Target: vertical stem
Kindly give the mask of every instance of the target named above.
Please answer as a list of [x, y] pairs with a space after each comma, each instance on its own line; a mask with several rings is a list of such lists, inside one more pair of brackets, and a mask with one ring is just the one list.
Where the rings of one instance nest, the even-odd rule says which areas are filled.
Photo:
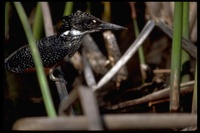
[[104, 9], [103, 20], [108, 22], [112, 21], [110, 20], [111, 16], [111, 13], [110, 2], [103, 2], [104, 6]]
[[[186, 51], [182, 49], [181, 61], [182, 71], [181, 83], [186, 82], [190, 80], [190, 74], [189, 76], [190, 70], [189, 72], [190, 68], [190, 62], [189, 60], [190, 58]], [[189, 2], [183, 2], [183, 23], [182, 27], [183, 33], [182, 35], [187, 39], [189, 39]]]
[[64, 12], [64, 17], [66, 14], [66, 16], [71, 14], [73, 9], [73, 2], [66, 2]]
[[42, 10], [43, 19], [45, 31], [45, 35], [48, 36], [54, 35], [53, 23], [52, 20], [50, 11], [48, 2], [39, 2]]
[[42, 28], [43, 30], [43, 25], [42, 12], [41, 7], [39, 3], [37, 3], [36, 11], [33, 25], [33, 35], [36, 40], [39, 40], [41, 38]]
[[[140, 68], [142, 77], [142, 81], [144, 84], [145, 80], [145, 72], [143, 67], [145, 64], [145, 59], [142, 44], [138, 49], [139, 58], [140, 62]], [[136, 37], [136, 39], [139, 35], [139, 30], [137, 22], [138, 21], [134, 18], [133, 20], [134, 30]]]
[[9, 37], [9, 14], [10, 6], [10, 2], [6, 2], [5, 5], [5, 38], [8, 39]]
[[91, 13], [91, 2], [86, 2], [87, 7], [86, 11], [89, 13]]
[[183, 2], [183, 26], [182, 24], [183, 30], [182, 28], [183, 32], [183, 37], [186, 37], [184, 38], [189, 39], [189, 2]]
[[39, 85], [40, 85], [43, 98], [47, 113], [49, 117], [56, 117], [56, 113], [52, 100], [49, 90], [49, 85], [48, 87], [47, 81], [44, 70], [40, 56], [40, 54], [37, 47], [36, 46], [35, 42], [36, 42], [34, 38], [29, 24], [28, 25], [28, 20], [23, 7], [22, 6], [20, 2], [14, 2], [14, 4], [18, 13], [20, 19], [24, 28], [29, 45], [36, 69], [37, 75], [39, 81]]
[[[143, 49], [142, 45], [141, 45], [138, 50], [139, 54], [140, 63], [143, 64], [145, 64], [145, 61]], [[136, 39], [137, 38], [139, 34], [139, 30], [138, 25], [136, 19], [133, 19], [134, 30], [136, 35]]]
[[173, 33], [172, 48], [171, 65], [170, 85], [170, 106], [169, 108], [171, 112], [180, 110], [179, 109], [179, 104], [180, 98], [179, 94], [180, 90], [180, 72], [181, 54], [181, 48], [182, 30], [182, 4], [183, 6], [182, 2], [175, 2], [174, 17]]
[[198, 69], [197, 64], [197, 60], [196, 62], [196, 66], [195, 70], [196, 68], [195, 73], [195, 82], [194, 87], [193, 96], [192, 109], [192, 113], [197, 113], [197, 80], [198, 82], [197, 77], [197, 67]]
[[[142, 82], [145, 83], [146, 75], [145, 71], [145, 67], [146, 67], [144, 54], [142, 44], [138, 49], [139, 58], [140, 62], [140, 69], [142, 78]], [[134, 2], [130, 2], [129, 4], [131, 7], [131, 15], [132, 17], [134, 30], [136, 38], [139, 36], [139, 30], [137, 21], [136, 17], [137, 17], [135, 8], [135, 4]]]

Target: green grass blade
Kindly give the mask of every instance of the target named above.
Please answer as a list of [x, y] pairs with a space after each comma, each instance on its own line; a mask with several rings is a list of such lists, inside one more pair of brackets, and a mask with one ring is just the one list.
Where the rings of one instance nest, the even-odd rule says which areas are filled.
[[183, 6], [182, 2], [175, 2], [174, 16], [173, 33], [172, 48], [171, 65], [170, 83], [170, 107], [169, 107], [171, 112], [175, 112], [179, 110], [180, 98], [179, 94], [180, 94], [180, 70], [181, 62], [181, 48], [182, 30], [182, 12]]
[[[145, 73], [143, 69], [143, 65], [145, 65], [145, 60], [144, 53], [142, 45], [138, 48], [139, 59], [140, 61], [140, 66], [142, 78], [142, 82], [145, 83], [145, 79], [144, 75]], [[139, 30], [137, 21], [134, 17], [133, 22], [134, 30], [136, 37], [136, 39], [139, 35]]]
[[40, 56], [40, 54], [37, 47], [36, 46], [35, 42], [36, 42], [34, 38], [29, 24], [28, 25], [28, 20], [23, 7], [22, 6], [20, 2], [14, 2], [14, 4], [18, 13], [20, 19], [24, 28], [29, 45], [33, 58], [36, 68], [36, 70], [39, 82], [40, 85], [43, 98], [47, 113], [49, 117], [56, 117], [56, 113], [52, 100], [49, 90], [49, 85], [48, 87], [47, 81], [44, 70]]
[[71, 2], [66, 2], [64, 12], [64, 16], [67, 16], [71, 14], [73, 10], [73, 4], [75, 3]]
[[195, 70], [196, 68], [195, 73], [195, 82], [194, 87], [193, 96], [192, 109], [192, 113], [197, 113], [197, 81], [198, 83], [197, 76], [197, 67], [198, 69], [197, 64], [197, 60], [196, 62], [196, 66]]
[[[138, 49], [139, 58], [140, 64], [140, 70], [143, 84], [144, 82], [145, 84], [146, 74], [145, 70], [146, 66], [145, 59], [144, 55], [143, 46], [141, 45]], [[133, 22], [134, 31], [136, 39], [138, 38], [139, 34], [139, 30], [138, 26], [137, 19], [136, 20], [137, 16], [135, 7], [135, 3], [133, 2], [129, 2], [129, 4], [131, 8], [131, 14]]]
[[33, 26], [33, 35], [37, 41], [38, 40], [41, 38], [41, 34], [44, 27], [43, 25], [43, 21], [42, 14], [41, 6], [38, 2], [37, 5], [36, 10]]
[[[185, 74], [181, 77], [181, 81], [182, 83], [186, 82], [190, 80], [190, 74], [189, 76], [190, 70], [190, 61], [189, 63], [190, 58], [186, 51], [182, 49], [181, 61], [182, 71], [183, 69]], [[183, 33], [182, 32], [183, 37], [186, 37], [184, 38], [189, 39], [189, 2], [183, 2], [183, 23], [182, 27]]]

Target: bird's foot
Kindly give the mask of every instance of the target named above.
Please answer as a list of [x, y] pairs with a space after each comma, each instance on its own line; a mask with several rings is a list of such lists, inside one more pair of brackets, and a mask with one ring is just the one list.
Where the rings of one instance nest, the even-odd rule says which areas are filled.
[[[55, 77], [53, 73], [55, 69], [56, 68], [52, 68], [51, 70], [50, 68], [49, 75], [50, 80], [54, 81], [55, 82], [62, 82], [66, 84], [68, 83], [62, 78], [59, 78]], [[62, 71], [59, 71], [63, 76], [64, 74]]]

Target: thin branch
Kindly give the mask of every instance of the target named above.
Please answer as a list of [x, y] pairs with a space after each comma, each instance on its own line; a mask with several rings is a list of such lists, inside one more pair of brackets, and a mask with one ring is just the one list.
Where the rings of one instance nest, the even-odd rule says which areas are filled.
[[[141, 130], [148, 129], [158, 129], [162, 130], [171, 129], [180, 129], [178, 130], [185, 128], [189, 126], [196, 126], [197, 128], [197, 114], [183, 113], [171, 113], [173, 114], [165, 113], [161, 113], [157, 114], [149, 113], [146, 114], [142, 113], [139, 113], [135, 114], [117, 114], [119, 115], [112, 114], [104, 115], [101, 117], [105, 124], [106, 129], [109, 130], [124, 130], [143, 129]], [[66, 117], [62, 117], [52, 118], [51, 119], [44, 117], [37, 117], [23, 118], [16, 121], [12, 129], [15, 130], [49, 130], [53, 131], [58, 130], [88, 130], [87, 120], [87, 116], [68, 117], [70, 116]]]
[[[110, 31], [105, 31], [104, 33], [103, 31], [104, 42], [105, 40], [105, 45], [107, 50], [108, 56], [109, 62], [110, 60], [110, 65], [113, 67], [116, 63], [121, 57], [121, 52], [117, 43], [117, 41], [115, 35]], [[116, 81], [116, 87], [118, 88], [120, 85], [121, 81], [126, 80], [128, 75], [127, 69], [125, 64], [117, 73], [115, 77]]]
[[94, 95], [94, 94], [90, 88], [84, 86], [80, 86], [78, 89], [80, 100], [84, 113], [87, 118], [88, 128], [90, 130], [103, 130], [103, 126], [101, 121], [100, 114], [96, 98]]
[[58, 111], [59, 116], [64, 115], [66, 115], [66, 111], [69, 112], [69, 108], [71, 108], [71, 106], [78, 98], [78, 92], [77, 88], [74, 88], [69, 94], [68, 96], [64, 97], [62, 101], [60, 103]]
[[49, 36], [54, 35], [53, 25], [50, 11], [49, 7], [48, 2], [40, 2], [42, 8], [43, 18], [45, 28], [45, 32], [46, 36]]
[[198, 76], [197, 78], [197, 70], [198, 72], [197, 68], [198, 69], [197, 65], [197, 61], [196, 60], [196, 64], [195, 68], [196, 66], [195, 70], [196, 68], [195, 73], [195, 79], [194, 88], [193, 95], [192, 108], [192, 113], [197, 113], [197, 104], [198, 106], [197, 102], [198, 104], [197, 97], [198, 99], [197, 92], [197, 85], [198, 79], [197, 81]]
[[[122, 108], [124, 108], [140, 104], [153, 101], [165, 98], [169, 98], [170, 87], [164, 89], [153, 93], [137, 99], [127, 101], [114, 105], [106, 107], [105, 108], [109, 109], [114, 110]], [[194, 89], [190, 87], [186, 87], [186, 86], [190, 86], [194, 84], [194, 81], [190, 81], [190, 82], [183, 83], [180, 85], [181, 89], [180, 88], [180, 93], [186, 93], [194, 91], [192, 90]]]
[[84, 66], [83, 69], [84, 67], [84, 75], [86, 82], [89, 87], [89, 88], [93, 89], [94, 86], [96, 86], [96, 81], [90, 65], [86, 57], [86, 55], [85, 46], [82, 50], [83, 59], [82, 57]]
[[99, 49], [97, 45], [94, 41], [90, 35], [86, 35], [85, 37], [84, 35], [83, 42], [83, 47], [85, 47], [87, 57], [92, 68], [95, 73], [103, 75], [108, 71], [108, 67], [107, 69], [106, 64], [107, 59], [102, 53]]
[[[182, 46], [184, 50], [188, 53], [195, 59], [197, 59], [197, 47], [189, 40], [183, 37], [182, 38]], [[165, 33], [171, 38], [173, 38], [173, 30], [168, 26], [166, 24], [159, 20], [156, 20], [155, 22], [156, 26], [157, 26]]]
[[[158, 73], [171, 73], [171, 69], [155, 69], [154, 68], [153, 73], [157, 74]], [[194, 69], [191, 69], [188, 71], [193, 72], [194, 72]]]

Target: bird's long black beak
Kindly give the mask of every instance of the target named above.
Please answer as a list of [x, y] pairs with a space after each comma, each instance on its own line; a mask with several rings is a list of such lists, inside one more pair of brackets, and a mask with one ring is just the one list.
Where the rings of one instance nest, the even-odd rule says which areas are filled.
[[98, 25], [97, 29], [100, 30], [123, 30], [127, 29], [127, 28], [114, 24], [103, 21], [101, 21], [102, 23]]

